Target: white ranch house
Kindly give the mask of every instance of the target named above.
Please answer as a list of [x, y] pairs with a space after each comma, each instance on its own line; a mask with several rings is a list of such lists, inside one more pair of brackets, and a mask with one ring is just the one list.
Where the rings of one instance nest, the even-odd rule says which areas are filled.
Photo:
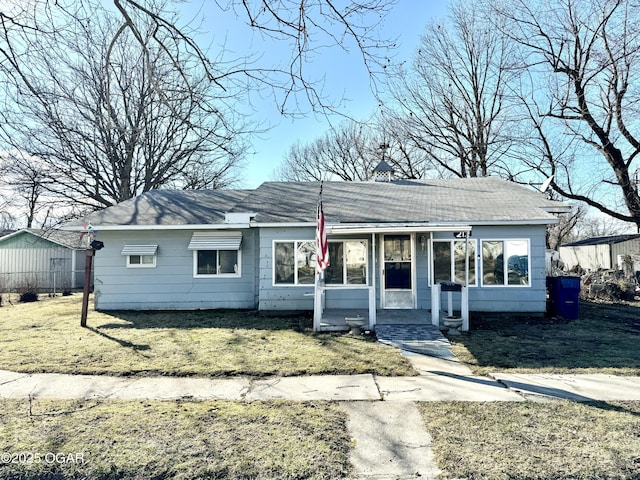
[[[91, 222], [104, 246], [95, 256], [95, 306], [96, 310], [199, 309], [229, 308], [268, 311], [315, 310], [315, 330], [343, 328], [345, 315], [357, 312], [368, 319], [370, 328], [375, 328], [377, 314], [412, 309], [424, 322], [439, 323], [441, 306], [448, 308], [449, 294], [469, 325], [467, 310], [482, 312], [544, 312], [546, 307], [545, 282], [545, 234], [547, 225], [558, 222], [555, 213], [568, 211], [568, 207], [527, 188], [494, 177], [440, 180], [407, 180], [376, 182], [324, 182], [322, 195], [329, 245], [330, 265], [320, 280], [315, 274], [315, 251], [316, 209], [320, 187], [319, 182], [266, 182], [254, 190], [179, 191], [153, 191], [96, 213], [69, 229], [81, 229], [81, 223]], [[461, 293], [440, 294], [440, 284], [458, 283]]]

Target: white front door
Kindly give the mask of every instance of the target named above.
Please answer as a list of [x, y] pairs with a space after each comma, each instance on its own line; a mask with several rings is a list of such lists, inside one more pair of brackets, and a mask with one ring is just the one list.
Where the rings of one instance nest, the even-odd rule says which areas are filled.
[[382, 307], [389, 309], [410, 309], [415, 308], [414, 295], [414, 278], [413, 249], [412, 236], [408, 234], [389, 234], [383, 235], [382, 246]]

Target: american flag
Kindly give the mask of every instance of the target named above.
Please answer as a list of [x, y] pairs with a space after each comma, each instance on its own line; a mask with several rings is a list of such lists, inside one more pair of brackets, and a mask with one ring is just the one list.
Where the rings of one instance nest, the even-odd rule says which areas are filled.
[[325, 227], [325, 220], [321, 198], [318, 203], [317, 212], [316, 242], [316, 271], [319, 273], [325, 270], [329, 265], [329, 256], [327, 239]]

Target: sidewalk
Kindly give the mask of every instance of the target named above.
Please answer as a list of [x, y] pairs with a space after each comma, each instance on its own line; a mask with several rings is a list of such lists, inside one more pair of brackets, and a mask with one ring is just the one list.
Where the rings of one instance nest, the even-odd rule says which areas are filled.
[[122, 377], [54, 374], [26, 374], [0, 370], [0, 398], [101, 399], [133, 400], [138, 399], [173, 400], [179, 399], [248, 401], [282, 399], [297, 401], [323, 400], [338, 401], [347, 414], [347, 428], [352, 438], [351, 461], [359, 480], [416, 478], [435, 479], [439, 471], [433, 460], [430, 434], [426, 430], [414, 402], [433, 401], [462, 401], [479, 402], [566, 399], [576, 401], [640, 400], [640, 377], [620, 377], [605, 375], [494, 374], [490, 377], [475, 376], [453, 357], [431, 357], [403, 352], [421, 375], [410, 377], [382, 377], [369, 374], [355, 375], [324, 375], [299, 377], [247, 378]]
[[139, 399], [173, 400], [178, 399], [255, 401], [260, 400], [285, 399], [296, 401], [322, 400], [335, 401], [399, 401], [406, 402], [429, 401], [522, 401], [534, 397], [587, 401], [640, 400], [640, 377], [627, 377], [599, 374], [576, 375], [540, 374], [516, 374], [496, 373], [489, 377], [472, 376], [463, 365], [440, 358], [416, 356], [415, 364], [421, 375], [411, 377], [383, 377], [370, 374], [350, 375], [323, 375], [292, 377], [251, 378], [245, 377], [222, 378], [158, 377], [119, 377], [88, 375], [46, 374], [29, 374], [0, 370], [0, 398], [41, 398], [62, 399], [95, 398], [132, 400]]

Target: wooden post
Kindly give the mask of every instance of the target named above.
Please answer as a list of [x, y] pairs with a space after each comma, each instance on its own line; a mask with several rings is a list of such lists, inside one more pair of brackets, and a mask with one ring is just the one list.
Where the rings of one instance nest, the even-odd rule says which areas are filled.
[[83, 291], [82, 307], [81, 318], [81, 327], [86, 327], [88, 310], [88, 306], [90, 287], [93, 258], [95, 254], [95, 249], [90, 248], [86, 250], [85, 271]]

